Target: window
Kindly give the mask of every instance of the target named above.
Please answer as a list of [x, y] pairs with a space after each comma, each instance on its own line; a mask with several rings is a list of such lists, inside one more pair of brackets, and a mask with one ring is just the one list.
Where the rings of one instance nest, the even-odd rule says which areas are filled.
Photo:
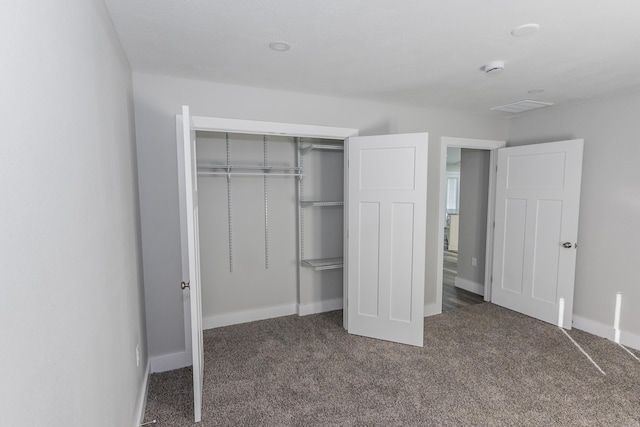
[[456, 177], [447, 177], [447, 190], [446, 207], [447, 213], [458, 213], [459, 191], [459, 179]]

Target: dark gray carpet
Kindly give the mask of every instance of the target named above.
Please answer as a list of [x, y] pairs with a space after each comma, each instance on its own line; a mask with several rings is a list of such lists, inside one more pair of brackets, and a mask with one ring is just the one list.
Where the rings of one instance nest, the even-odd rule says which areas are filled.
[[[603, 376], [558, 328], [488, 303], [484, 303], [425, 318], [425, 347], [421, 349], [347, 334], [342, 327], [342, 311], [304, 317], [292, 316], [204, 331], [205, 373], [203, 426], [640, 426], [640, 363], [616, 344], [578, 330], [569, 332], [607, 374]], [[151, 375], [146, 420], [158, 419], [158, 426], [194, 426], [192, 413], [191, 369]]]

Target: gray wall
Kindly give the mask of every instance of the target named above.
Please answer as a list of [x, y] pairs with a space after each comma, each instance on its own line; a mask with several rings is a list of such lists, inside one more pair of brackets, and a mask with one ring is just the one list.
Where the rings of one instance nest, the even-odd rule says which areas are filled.
[[507, 124], [504, 120], [446, 110], [432, 110], [396, 106], [378, 103], [228, 85], [138, 73], [134, 73], [136, 128], [142, 222], [143, 250], [149, 348], [151, 356], [160, 356], [184, 351], [184, 337], [182, 293], [179, 287], [181, 273], [176, 160], [175, 115], [180, 113], [182, 104], [189, 105], [194, 115], [359, 128], [362, 135], [426, 131], [430, 132], [428, 201], [427, 264], [427, 287], [425, 291], [425, 303], [435, 305], [438, 216], [438, 204], [437, 195], [439, 191], [440, 136], [450, 136], [506, 140]]
[[[488, 201], [489, 169], [489, 151], [483, 150], [461, 149], [460, 176], [460, 212], [458, 262], [457, 278], [479, 285], [484, 286], [486, 242], [486, 228]], [[475, 256], [477, 261], [476, 266], [472, 266], [472, 260]]]
[[[7, 426], [131, 426], [137, 423], [146, 369], [145, 333], [141, 261], [131, 72], [102, 1], [72, 0], [61, 2], [39, 1], [3, 2], [0, 18], [1, 86], [0, 220], [0, 323], [2, 330], [0, 405], [0, 424]], [[140, 344], [140, 367], [136, 363], [136, 346]]]
[[622, 293], [621, 327], [623, 340], [627, 337], [635, 342], [635, 348], [640, 348], [640, 277], [637, 266], [640, 259], [640, 227], [638, 223], [640, 216], [640, 169], [637, 164], [640, 157], [640, 121], [637, 116], [640, 109], [640, 93], [616, 98], [561, 108], [551, 108], [530, 113], [511, 120], [509, 145], [517, 145], [580, 138], [585, 139], [582, 182], [574, 308], [574, 314], [582, 324], [593, 329], [607, 327], [602, 331], [612, 332], [616, 291]]

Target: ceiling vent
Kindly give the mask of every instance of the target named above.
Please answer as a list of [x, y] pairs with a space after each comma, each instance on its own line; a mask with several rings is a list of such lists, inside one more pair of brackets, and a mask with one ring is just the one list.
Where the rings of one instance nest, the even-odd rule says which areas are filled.
[[492, 61], [484, 65], [479, 70], [483, 71], [488, 74], [501, 72], [504, 68], [505, 64], [504, 61], [503, 61], [497, 60], [499, 61]]
[[498, 111], [517, 114], [522, 112], [553, 105], [553, 103], [549, 102], [545, 102], [530, 100], [523, 100], [517, 102], [496, 107], [489, 109], [493, 111]]

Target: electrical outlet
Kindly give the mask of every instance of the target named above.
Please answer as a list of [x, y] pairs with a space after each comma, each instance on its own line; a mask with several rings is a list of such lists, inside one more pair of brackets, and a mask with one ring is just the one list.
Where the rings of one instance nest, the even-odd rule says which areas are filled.
[[477, 266], [477, 259], [474, 257], [472, 257], [471, 262], [472, 266], [475, 267]]
[[136, 362], [138, 368], [140, 365], [140, 344], [138, 343], [136, 347]]

